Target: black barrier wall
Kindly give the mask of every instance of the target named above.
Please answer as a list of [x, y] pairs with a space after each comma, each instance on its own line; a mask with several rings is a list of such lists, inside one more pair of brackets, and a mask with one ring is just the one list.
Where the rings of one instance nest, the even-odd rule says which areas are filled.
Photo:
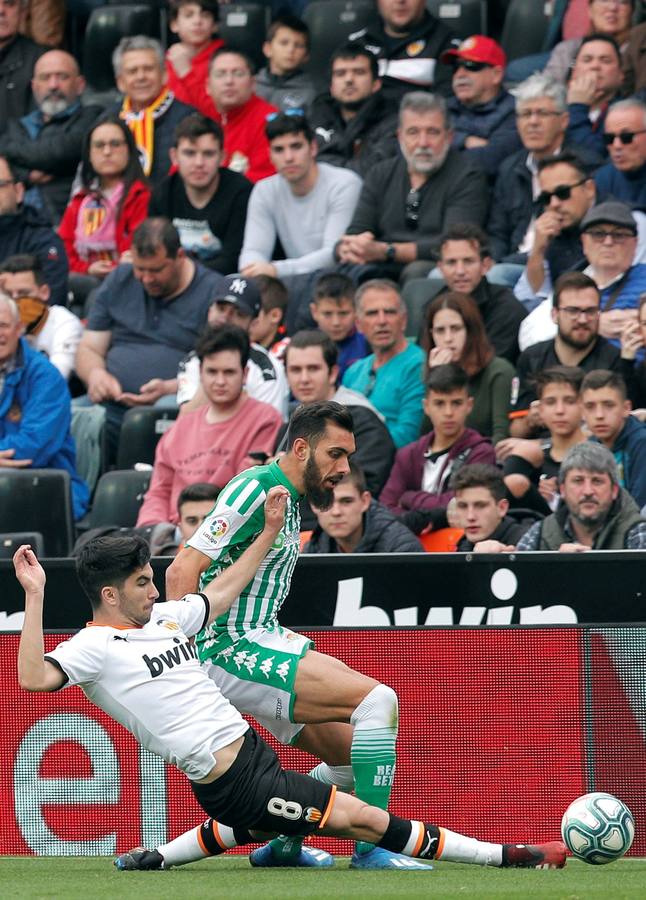
[[[300, 558], [295, 570], [291, 590], [279, 616], [282, 623], [292, 627], [358, 627], [537, 624], [646, 622], [646, 552], [622, 551], [579, 554], [535, 553], [488, 556], [471, 554], [308, 556]], [[73, 560], [44, 560], [47, 577], [44, 623], [46, 629], [74, 629], [82, 627], [89, 617], [89, 606], [76, 581]], [[0, 630], [21, 628], [23, 596], [10, 561], [0, 561]], [[154, 558], [155, 582], [164, 600], [164, 573], [171, 558]]]

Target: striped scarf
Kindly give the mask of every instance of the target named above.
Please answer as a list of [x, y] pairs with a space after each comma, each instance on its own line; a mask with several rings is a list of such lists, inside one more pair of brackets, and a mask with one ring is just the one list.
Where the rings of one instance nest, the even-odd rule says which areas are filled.
[[148, 106], [138, 112], [133, 111], [129, 97], [125, 97], [120, 112], [120, 117], [126, 122], [132, 133], [139, 152], [141, 164], [145, 175], [149, 176], [151, 172], [154, 152], [154, 121], [159, 118], [167, 111], [174, 99], [174, 94], [165, 87], [157, 98]]

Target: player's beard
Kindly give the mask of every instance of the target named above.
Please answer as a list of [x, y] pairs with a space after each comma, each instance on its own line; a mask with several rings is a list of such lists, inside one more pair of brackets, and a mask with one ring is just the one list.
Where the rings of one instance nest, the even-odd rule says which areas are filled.
[[332, 489], [323, 487], [320, 469], [315, 462], [313, 456], [310, 456], [306, 463], [304, 471], [304, 486], [306, 498], [311, 505], [322, 511], [330, 509], [334, 501], [334, 493]]

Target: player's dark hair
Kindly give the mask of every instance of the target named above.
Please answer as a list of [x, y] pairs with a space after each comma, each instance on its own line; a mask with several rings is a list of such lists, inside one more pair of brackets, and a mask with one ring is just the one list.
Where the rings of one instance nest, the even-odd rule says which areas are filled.
[[582, 395], [586, 390], [598, 390], [606, 387], [617, 391], [623, 402], [627, 396], [627, 390], [626, 383], [623, 378], [619, 373], [603, 369], [597, 369], [586, 373], [582, 381], [581, 390]]
[[352, 483], [356, 488], [359, 494], [363, 494], [367, 489], [366, 479], [362, 468], [357, 465], [354, 461], [350, 460], [349, 463], [349, 473], [343, 478], [341, 483]]
[[569, 386], [578, 395], [580, 394], [584, 373], [580, 368], [571, 366], [554, 366], [539, 371], [534, 377], [533, 381], [537, 398], [540, 400], [544, 392], [547, 387], [552, 384], [564, 384]]
[[115, 536], [98, 537], [89, 541], [79, 550], [76, 562], [76, 571], [78, 579], [94, 611], [101, 606], [101, 591], [103, 587], [112, 586], [120, 589], [128, 578], [136, 571], [143, 568], [150, 561], [150, 549], [148, 543], [139, 534], [127, 537]]
[[205, 482], [198, 482], [190, 484], [183, 488], [178, 497], [177, 504], [177, 510], [181, 515], [181, 508], [183, 504], [190, 502], [210, 501], [215, 502], [220, 492], [220, 488], [216, 485]]
[[339, 352], [336, 344], [328, 335], [318, 330], [310, 329], [300, 331], [293, 335], [286, 349], [285, 358], [285, 365], [288, 365], [289, 356], [290, 350], [297, 349], [305, 349], [311, 347], [320, 347], [324, 361], [330, 371], [337, 364]]
[[427, 307], [425, 317], [424, 326], [420, 342], [427, 355], [435, 346], [432, 331], [433, 321], [437, 313], [446, 309], [454, 311], [462, 318], [466, 331], [466, 339], [459, 363], [469, 377], [473, 377], [483, 370], [495, 356], [495, 352], [487, 336], [483, 320], [477, 304], [470, 296], [456, 292], [448, 291], [437, 295]]
[[185, 117], [175, 128], [173, 146], [178, 147], [180, 140], [185, 139], [193, 142], [206, 135], [211, 135], [215, 138], [219, 145], [220, 149], [223, 147], [224, 141], [223, 129], [219, 123], [198, 113], [195, 113]]
[[250, 343], [247, 331], [235, 325], [223, 325], [215, 328], [209, 328], [199, 339], [196, 345], [196, 352], [201, 364], [206, 357], [224, 351], [237, 351], [240, 356], [241, 367], [244, 369], [248, 363], [250, 350]]
[[305, 40], [307, 50], [309, 51], [311, 44], [310, 31], [308, 26], [303, 20], [288, 12], [280, 12], [273, 20], [269, 26], [266, 36], [266, 41], [270, 43], [276, 35], [277, 31], [281, 28], [285, 28], [303, 36]]
[[553, 308], [558, 309], [560, 305], [560, 299], [563, 292], [568, 291], [593, 289], [600, 301], [600, 292], [598, 286], [591, 277], [583, 273], [584, 272], [567, 272], [558, 277], [554, 286], [553, 299]]
[[182, 6], [190, 4], [196, 4], [203, 12], [211, 14], [216, 22], [219, 20], [219, 5], [218, 0], [168, 0], [169, 18], [170, 23], [175, 21]]
[[99, 117], [85, 133], [82, 142], [81, 150], [80, 181], [82, 188], [89, 192], [94, 191], [98, 176], [91, 160], [92, 138], [95, 131], [103, 125], [110, 125], [115, 127], [119, 130], [126, 145], [128, 158], [125, 168], [120, 177], [123, 184], [122, 195], [115, 214], [119, 218], [131, 187], [137, 181], [145, 183], [147, 180], [142, 168], [136, 144], [131, 130], [119, 116], [111, 113], [105, 113]]
[[481, 463], [464, 464], [460, 467], [450, 481], [450, 488], [456, 493], [464, 489], [481, 487], [488, 490], [496, 502], [506, 498], [506, 488], [501, 470], [495, 466]]
[[282, 281], [275, 277], [267, 275], [255, 276], [254, 281], [259, 290], [261, 297], [261, 310], [267, 312], [273, 309], [280, 309], [283, 314], [277, 327], [281, 326], [288, 305], [289, 295], [286, 287]]
[[338, 60], [353, 60], [359, 58], [365, 58], [369, 61], [372, 78], [375, 80], [379, 77], [379, 65], [377, 56], [372, 53], [360, 45], [348, 42], [338, 47], [332, 54], [330, 61], [330, 74], [334, 63]]
[[355, 286], [352, 280], [347, 275], [332, 272], [321, 275], [316, 281], [314, 285], [312, 300], [314, 304], [323, 299], [331, 299], [337, 302], [337, 303], [343, 299], [350, 299], [354, 304]]
[[224, 54], [235, 55], [243, 60], [251, 75], [255, 75], [256, 69], [255, 64], [249, 55], [244, 51], [225, 46], [217, 49], [210, 58], [208, 70], [210, 75], [210, 73], [216, 60]]
[[289, 421], [287, 436], [287, 446], [291, 449], [296, 439], [301, 438], [306, 440], [311, 447], [315, 447], [318, 442], [323, 436], [329, 423], [333, 424], [348, 432], [353, 434], [353, 420], [350, 411], [344, 406], [333, 401], [317, 401], [307, 404], [300, 404], [292, 414]]
[[270, 144], [274, 139], [288, 135], [295, 135], [302, 134], [308, 142], [312, 142], [315, 138], [314, 132], [304, 114], [299, 114], [295, 109], [288, 112], [282, 112], [271, 115], [266, 124], [265, 129], [266, 138]]
[[163, 217], [152, 217], [144, 220], [135, 230], [133, 234], [132, 247], [139, 256], [150, 257], [155, 256], [160, 249], [164, 249], [169, 259], [177, 258], [181, 245], [178, 231], [171, 221]]
[[15, 274], [26, 272], [33, 273], [35, 282], [39, 286], [46, 284], [46, 280], [42, 265], [38, 257], [31, 254], [15, 254], [6, 258], [0, 265], [0, 273]]
[[472, 223], [456, 223], [446, 229], [440, 237], [438, 245], [441, 253], [443, 246], [449, 241], [464, 241], [477, 246], [480, 257], [483, 259], [491, 255], [489, 244], [489, 239], [485, 232], [479, 226]]
[[432, 391], [441, 394], [448, 394], [458, 390], [464, 390], [468, 392], [469, 378], [465, 370], [459, 365], [455, 363], [440, 364], [431, 368], [427, 377], [426, 388], [428, 393]]

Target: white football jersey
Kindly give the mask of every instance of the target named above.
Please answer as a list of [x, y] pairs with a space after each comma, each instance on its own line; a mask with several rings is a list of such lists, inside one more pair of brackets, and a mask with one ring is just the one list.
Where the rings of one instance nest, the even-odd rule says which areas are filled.
[[244, 734], [249, 727], [239, 713], [223, 696], [199, 663], [196, 647], [188, 639], [202, 629], [208, 618], [208, 599], [200, 594], [191, 594], [180, 600], [154, 604], [150, 621], [143, 627], [121, 628], [89, 624], [70, 639], [60, 644], [45, 657], [59, 667], [68, 678], [68, 685], [79, 685], [89, 700], [129, 730], [140, 744], [180, 769], [192, 780], [205, 779], [215, 764], [214, 754]]

